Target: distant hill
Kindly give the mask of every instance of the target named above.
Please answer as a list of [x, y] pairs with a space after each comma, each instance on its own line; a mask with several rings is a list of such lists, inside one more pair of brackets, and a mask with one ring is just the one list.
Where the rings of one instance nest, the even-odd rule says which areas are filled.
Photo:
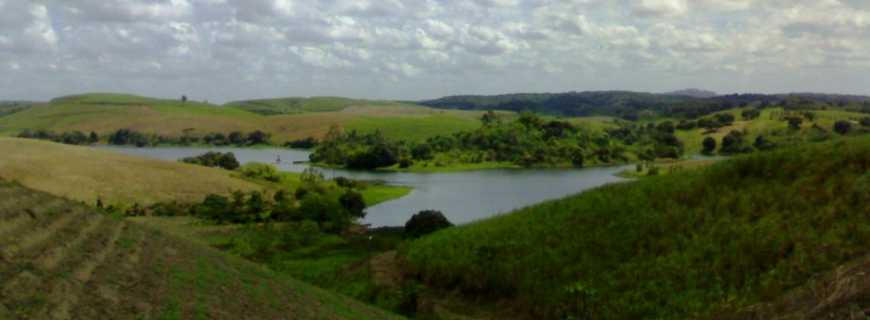
[[708, 96], [713, 93], [694, 89], [688, 89], [675, 92], [662, 94], [622, 91], [599, 91], [556, 93], [525, 93], [521, 94], [452, 96], [419, 102], [419, 104], [436, 108], [470, 110], [498, 110], [525, 111], [564, 116], [612, 116], [632, 120], [645, 117], [664, 116], [671, 116], [691, 118], [738, 107], [755, 106], [765, 106], [785, 101], [786, 105], [791, 107], [808, 106], [815, 108], [827, 106], [843, 107], [853, 111], [870, 112], [870, 97], [844, 95], [799, 93], [770, 95], [760, 94], [740, 94]]
[[342, 111], [349, 107], [382, 106], [408, 106], [412, 104], [389, 101], [368, 100], [354, 99], [339, 97], [312, 97], [308, 98], [299, 97], [247, 100], [227, 103], [225, 106], [237, 108], [264, 115], [296, 114], [310, 112], [327, 112]]
[[13, 183], [0, 181], [0, 220], [0, 315], [0, 319], [281, 319], [393, 319], [397, 317], [349, 298], [314, 287], [239, 258], [227, 255], [205, 245], [178, 238], [139, 224], [109, 216], [82, 204], [28, 189]]
[[0, 101], [0, 117], [22, 111], [32, 107], [37, 104], [37, 102], [23, 101]]
[[600, 91], [596, 92], [540, 93], [511, 94], [488, 96], [451, 96], [433, 100], [421, 101], [420, 104], [432, 107], [441, 108], [471, 110], [494, 110], [527, 111], [568, 116], [584, 116], [599, 115], [624, 117], [645, 110], [655, 112], [666, 108], [671, 105], [694, 100], [690, 97], [625, 91]]
[[689, 97], [698, 98], [711, 98], [717, 96], [717, 93], [712, 91], [690, 88], [691, 89], [686, 89], [665, 93], [667, 95], [685, 96]]
[[231, 103], [223, 106], [190, 100], [184, 103], [179, 99], [163, 99], [116, 93], [89, 93], [62, 97], [0, 117], [0, 135], [16, 135], [24, 130], [51, 130], [59, 133], [78, 130], [87, 133], [94, 131], [103, 137], [119, 129], [130, 129], [144, 133], [176, 138], [185, 134], [200, 136], [212, 133], [228, 134], [235, 131], [246, 133], [261, 130], [271, 134], [273, 142], [281, 144], [287, 141], [311, 137], [320, 138], [334, 125], [340, 126], [347, 130], [357, 130], [361, 132], [380, 130], [386, 137], [420, 140], [439, 134], [447, 134], [480, 126], [479, 118], [482, 112], [450, 111], [401, 102], [364, 100], [329, 97], [256, 100]]

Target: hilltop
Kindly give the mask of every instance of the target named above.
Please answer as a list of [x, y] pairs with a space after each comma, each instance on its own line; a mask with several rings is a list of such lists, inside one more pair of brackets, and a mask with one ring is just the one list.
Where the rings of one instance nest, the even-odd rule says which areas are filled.
[[363, 132], [383, 131], [384, 136], [423, 139], [436, 134], [445, 134], [477, 127], [482, 112], [448, 111], [401, 103], [368, 101], [338, 98], [285, 99], [233, 103], [223, 106], [200, 102], [150, 98], [124, 94], [97, 93], [62, 97], [0, 117], [0, 134], [14, 135], [26, 130], [51, 130], [59, 133], [71, 131], [92, 132], [105, 136], [121, 129], [130, 129], [138, 132], [176, 138], [185, 135], [203, 136], [214, 133], [228, 134], [235, 131], [244, 133], [261, 130], [271, 135], [273, 142], [280, 144], [288, 141], [310, 137], [321, 138], [333, 125]]
[[0, 217], [4, 221], [0, 229], [0, 319], [202, 319], [388, 319], [396, 317], [340, 295], [328, 292], [275, 273], [255, 264], [227, 255], [201, 244], [174, 237], [144, 226], [107, 216], [83, 205], [6, 182], [0, 182]]
[[94, 203], [98, 197], [108, 204], [137, 202], [141, 204], [148, 204], [161, 201], [199, 201], [209, 194], [226, 194], [238, 190], [248, 191], [262, 189], [258, 185], [232, 176], [228, 171], [187, 164], [134, 157], [106, 150], [65, 145], [42, 141], [11, 138], [0, 138], [0, 177], [9, 180], [15, 180], [28, 187], [77, 200]]

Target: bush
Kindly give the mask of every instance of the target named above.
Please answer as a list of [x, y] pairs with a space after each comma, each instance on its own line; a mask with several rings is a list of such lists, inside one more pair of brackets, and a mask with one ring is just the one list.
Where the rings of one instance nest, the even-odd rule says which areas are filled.
[[702, 144], [703, 146], [702, 153], [707, 155], [711, 155], [715, 152], [717, 145], [717, 144], [716, 140], [712, 137], [707, 137], [703, 140]]
[[259, 179], [274, 182], [278, 182], [281, 180], [281, 176], [278, 170], [274, 165], [262, 163], [250, 163], [241, 167], [240, 170], [243, 176], [254, 179]]
[[194, 164], [210, 167], [219, 167], [228, 170], [234, 170], [240, 167], [239, 163], [232, 152], [225, 153], [215, 152], [207, 152], [207, 153], [194, 157], [183, 158], [180, 161], [185, 163]]
[[316, 138], [310, 137], [302, 139], [287, 142], [284, 146], [295, 149], [311, 149], [317, 146], [318, 142]]
[[339, 204], [339, 202], [334, 198], [323, 195], [310, 194], [302, 200], [299, 208], [305, 219], [317, 222], [324, 231], [336, 233], [344, 230], [351, 222], [351, 217], [347, 210]]
[[850, 121], [840, 120], [841, 121], [836, 121], [834, 125], [834, 131], [842, 135], [846, 135], [847, 134], [851, 131], [852, 127], [852, 125]]
[[444, 216], [442, 212], [433, 210], [424, 210], [412, 216], [405, 224], [405, 235], [409, 237], [415, 238], [432, 233], [439, 230], [453, 226], [453, 224]]
[[861, 125], [866, 127], [870, 127], [870, 117], [866, 117], [862, 119], [861, 118], [860, 124], [861, 122]]
[[348, 190], [339, 198], [339, 202], [343, 208], [347, 210], [349, 214], [353, 217], [361, 219], [365, 217], [366, 213], [365, 212], [366, 204], [361, 193], [352, 190]]

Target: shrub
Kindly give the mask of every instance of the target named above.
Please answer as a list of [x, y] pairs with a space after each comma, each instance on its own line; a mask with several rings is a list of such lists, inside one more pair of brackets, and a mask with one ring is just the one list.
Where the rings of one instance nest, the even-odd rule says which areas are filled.
[[219, 167], [228, 170], [236, 170], [240, 165], [232, 152], [223, 153], [217, 152], [207, 152], [207, 153], [194, 157], [183, 158], [180, 161], [185, 163], [194, 164], [210, 167]]
[[852, 127], [852, 125], [850, 121], [840, 120], [841, 121], [836, 121], [834, 125], [834, 131], [842, 135], [846, 135], [847, 134], [851, 131]]
[[405, 234], [406, 236], [415, 238], [432, 233], [439, 230], [453, 226], [453, 224], [444, 216], [442, 212], [433, 210], [424, 210], [412, 216], [405, 224]]
[[870, 117], [866, 117], [862, 119], [861, 118], [860, 124], [861, 122], [861, 125], [866, 127], [870, 127]]
[[702, 153], [703, 153], [707, 155], [711, 155], [716, 150], [717, 144], [716, 140], [712, 137], [707, 137], [703, 140], [702, 144], [703, 146]]
[[243, 176], [254, 179], [259, 179], [274, 182], [278, 182], [281, 180], [281, 176], [278, 170], [274, 165], [262, 163], [250, 163], [241, 167], [240, 170]]
[[290, 141], [285, 144], [285, 146], [290, 148], [297, 149], [311, 149], [317, 146], [318, 140], [312, 137]]
[[339, 202], [343, 208], [347, 210], [350, 215], [356, 218], [364, 218], [366, 214], [365, 212], [366, 204], [361, 193], [352, 190], [348, 190], [339, 198]]

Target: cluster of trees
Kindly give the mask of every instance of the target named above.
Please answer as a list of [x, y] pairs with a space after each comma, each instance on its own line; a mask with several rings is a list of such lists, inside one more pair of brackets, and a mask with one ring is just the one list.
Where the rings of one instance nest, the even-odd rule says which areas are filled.
[[108, 143], [114, 145], [132, 145], [140, 147], [159, 145], [185, 145], [204, 144], [218, 146], [242, 146], [265, 145], [271, 145], [271, 137], [268, 133], [258, 130], [248, 133], [235, 131], [228, 134], [218, 133], [211, 133], [201, 136], [193, 134], [190, 130], [185, 131], [180, 137], [174, 137], [152, 134], [147, 134], [129, 129], [120, 129], [109, 135], [108, 139]]
[[629, 161], [632, 152], [637, 158], [678, 157], [683, 153], [682, 143], [675, 137], [673, 123], [669, 122], [662, 126], [633, 124], [622, 122], [619, 128], [608, 130], [604, 133], [593, 132], [579, 128], [568, 122], [556, 120], [546, 120], [530, 113], [523, 113], [519, 118], [512, 121], [503, 121], [496, 113], [488, 112], [481, 119], [483, 125], [479, 129], [431, 137], [423, 142], [391, 141], [386, 139], [378, 132], [364, 134], [354, 131], [346, 133], [337, 127], [333, 127], [311, 155], [312, 162], [358, 169], [371, 169], [393, 166], [408, 167], [417, 162], [427, 162], [444, 155], [461, 163], [508, 162], [524, 167], [572, 165], [580, 168], [590, 162], [603, 163], [613, 163]]
[[223, 153], [219, 152], [208, 152], [198, 156], [184, 158], [180, 160], [181, 162], [205, 166], [222, 168], [228, 170], [235, 170], [239, 168], [240, 164], [232, 152]]
[[311, 149], [317, 146], [318, 140], [312, 137], [290, 141], [285, 144], [285, 147], [296, 149]]
[[59, 134], [48, 130], [37, 130], [35, 131], [26, 129], [19, 133], [17, 137], [22, 138], [46, 140], [73, 145], [88, 145], [97, 143], [99, 140], [99, 135], [94, 132], [90, 132], [90, 134], [86, 134], [80, 131], [74, 131], [64, 132]]

